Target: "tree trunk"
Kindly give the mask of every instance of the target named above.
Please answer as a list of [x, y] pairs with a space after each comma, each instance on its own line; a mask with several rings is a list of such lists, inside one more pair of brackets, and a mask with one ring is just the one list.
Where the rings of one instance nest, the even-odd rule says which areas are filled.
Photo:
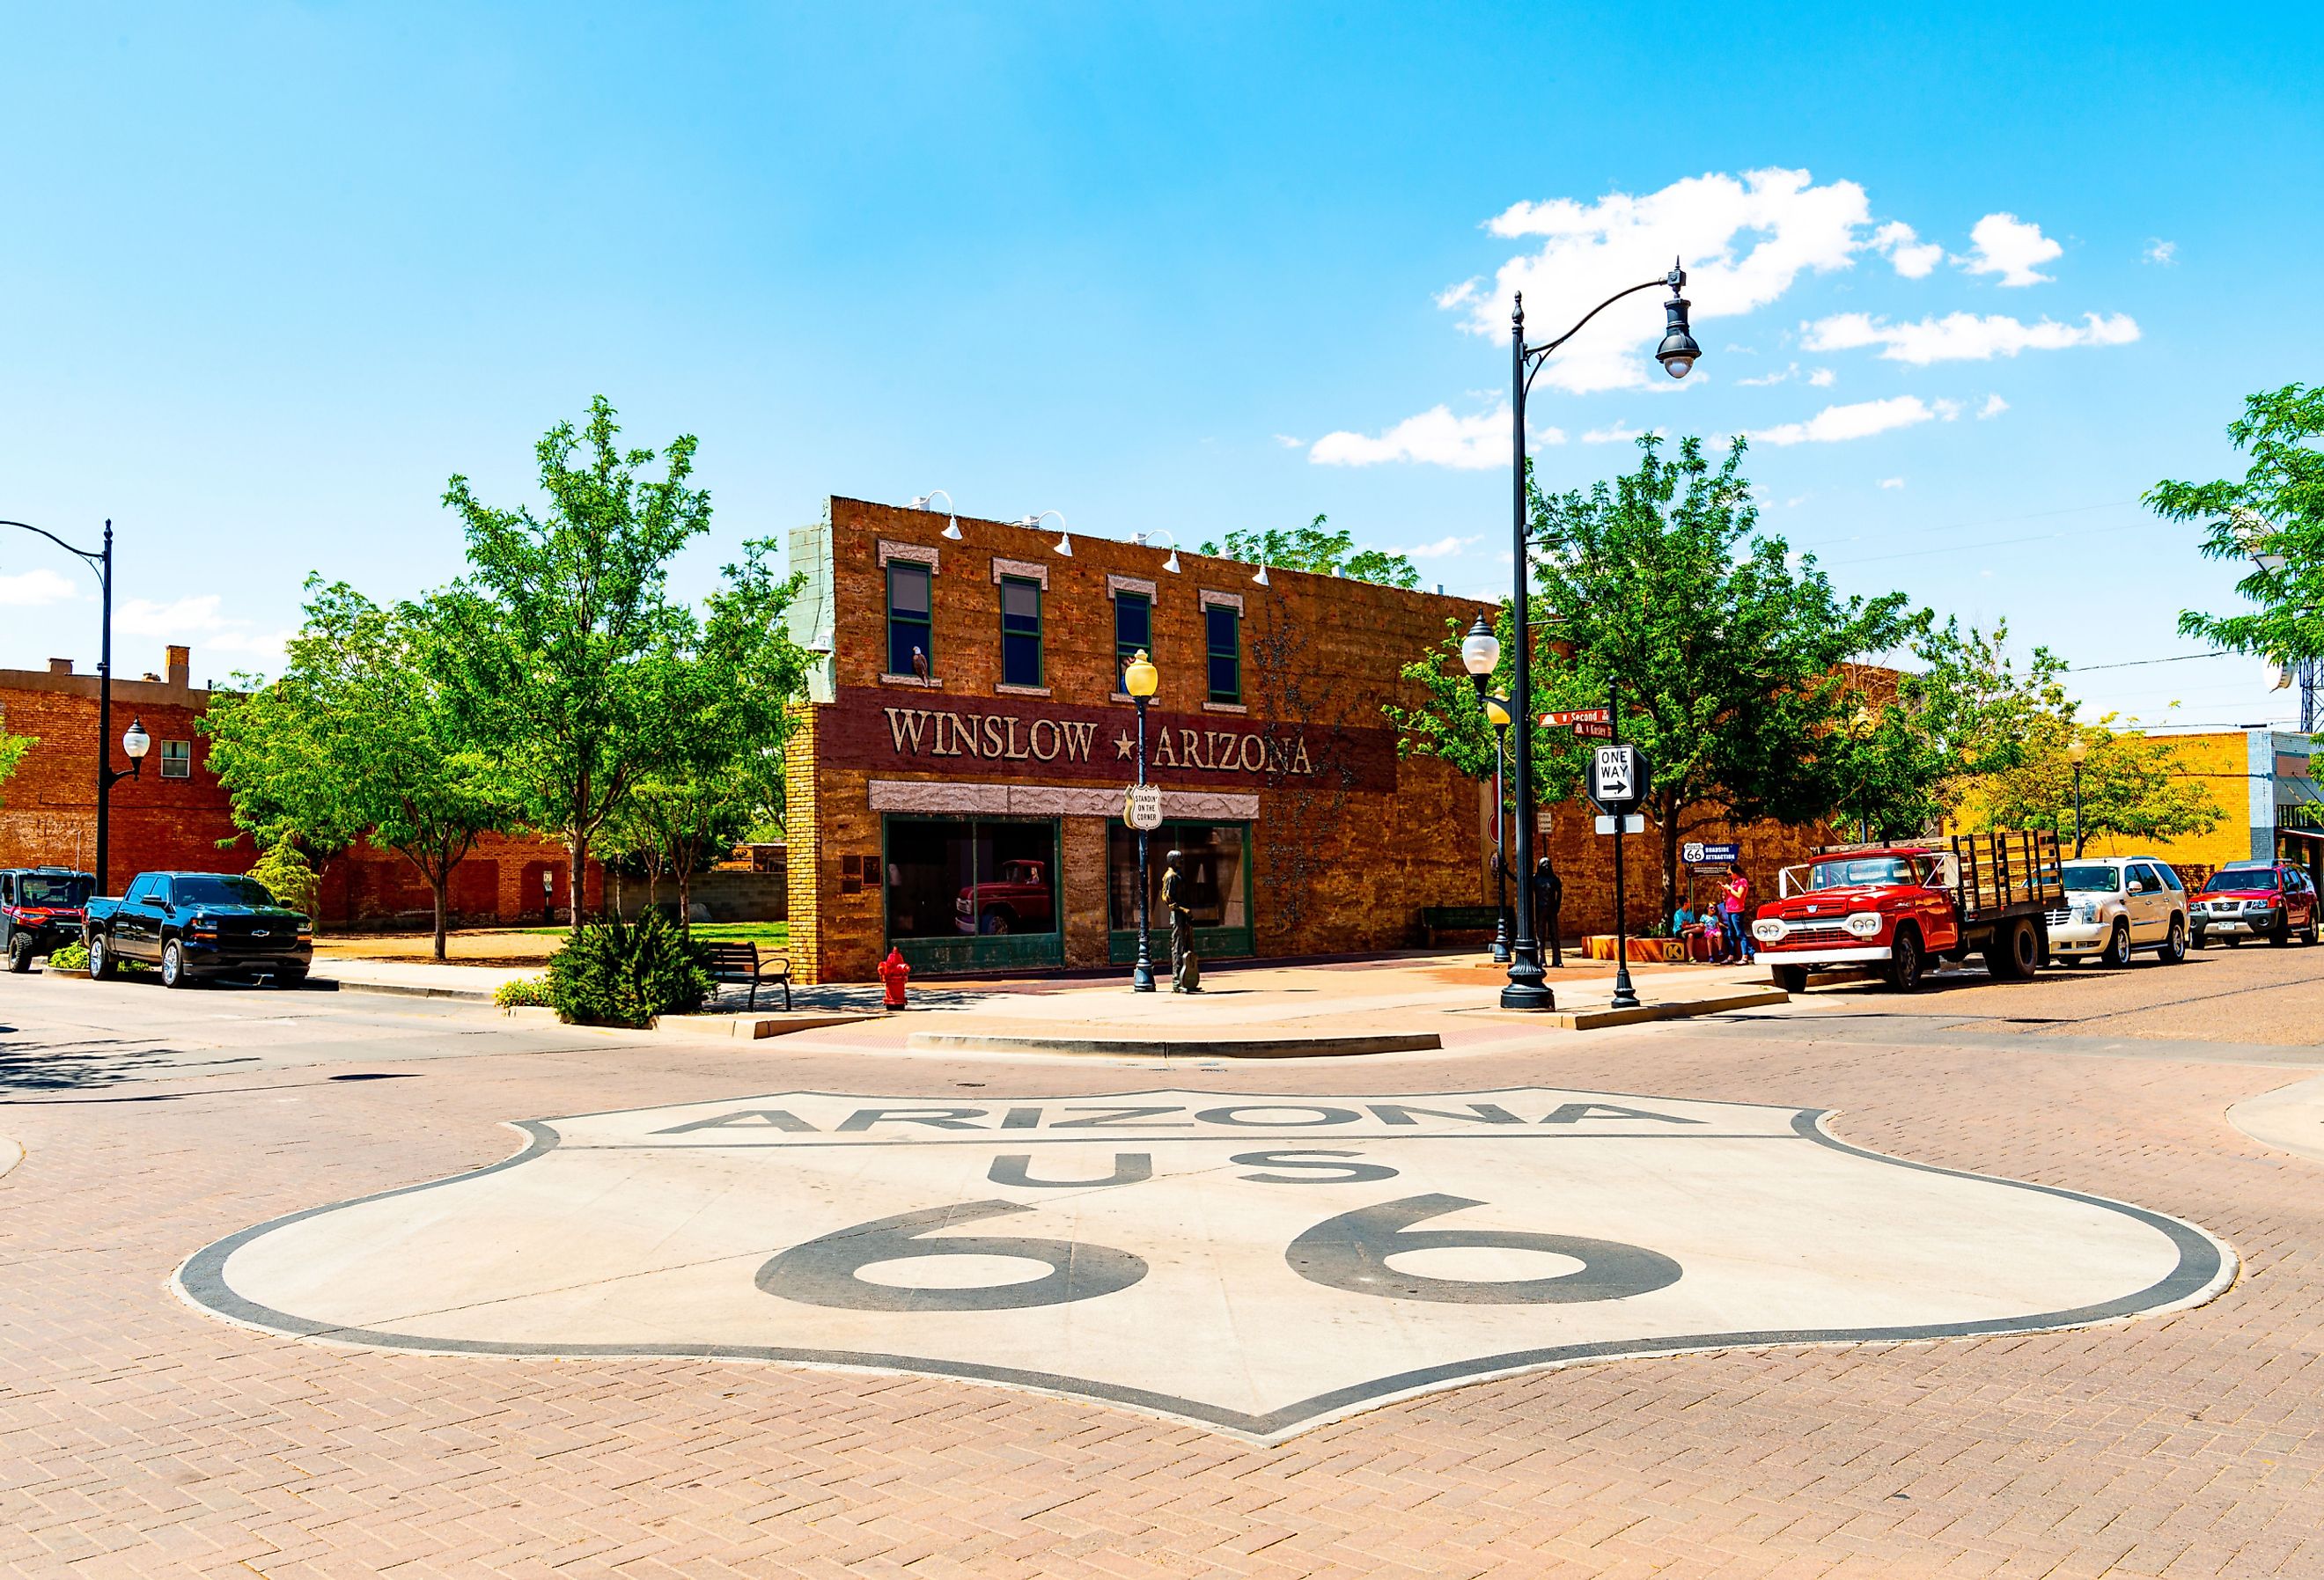
[[589, 840], [586, 835], [576, 835], [568, 843], [569, 863], [568, 879], [569, 888], [569, 933], [576, 938], [583, 926], [583, 899]]
[[1679, 809], [1674, 804], [1674, 798], [1666, 795], [1661, 798], [1662, 891], [1660, 925], [1662, 931], [1666, 932], [1677, 904], [1677, 877], [1680, 843]]
[[447, 959], [447, 890], [451, 862], [440, 861], [424, 869], [429, 880], [434, 904], [433, 958], [440, 964]]
[[676, 867], [678, 888], [678, 917], [680, 934], [690, 940], [690, 864], [682, 863]]

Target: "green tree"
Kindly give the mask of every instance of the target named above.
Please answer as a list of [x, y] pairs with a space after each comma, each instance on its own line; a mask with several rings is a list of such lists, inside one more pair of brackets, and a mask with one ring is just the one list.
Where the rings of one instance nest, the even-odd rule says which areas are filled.
[[1318, 513], [1309, 525], [1287, 530], [1269, 529], [1260, 531], [1228, 531], [1222, 541], [1205, 541], [1197, 551], [1202, 554], [1321, 575], [1330, 575], [1408, 589], [1419, 586], [1419, 572], [1404, 555], [1383, 550], [1356, 549], [1350, 531], [1326, 530], [1327, 516]]
[[4, 787], [17, 770], [24, 757], [38, 742], [38, 737], [9, 735], [0, 728], [0, 787]]
[[[568, 849], [572, 893], [581, 895], [593, 843], [650, 779], [706, 790], [748, 775], [769, 753], [779, 753], [788, 724], [784, 707], [800, 689], [807, 658], [789, 638], [781, 617], [799, 582], [774, 577], [772, 540], [746, 541], [742, 560], [728, 566], [703, 615], [667, 594], [668, 562], [711, 522], [709, 494], [688, 485], [697, 441], [681, 435], [663, 453], [660, 476], [646, 476], [657, 452], [618, 447], [614, 411], [602, 396], [593, 400], [585, 429], [559, 422], [535, 447], [546, 513], [490, 507], [475, 497], [464, 476], [451, 478], [445, 500], [465, 521], [470, 573], [435, 600], [441, 614], [432, 665], [456, 702], [470, 738], [485, 744], [507, 777], [528, 824], [560, 837]], [[574, 929], [584, 920], [576, 897]]]
[[2200, 551], [2205, 558], [2255, 565], [2236, 588], [2260, 607], [2255, 612], [2219, 615], [2183, 610], [2178, 621], [2181, 633], [2282, 664], [2324, 657], [2324, 452], [2314, 442], [2324, 434], [2324, 390], [2294, 383], [2247, 397], [2244, 413], [2226, 430], [2236, 448], [2252, 457], [2243, 478], [2197, 484], [2165, 480], [2146, 492], [2144, 503], [2166, 520], [2205, 524]]
[[434, 957], [446, 958], [449, 876], [484, 833], [510, 827], [518, 810], [490, 756], [466, 733], [461, 710], [431, 675], [430, 654], [440, 640], [437, 608], [427, 603], [383, 608], [347, 585], [309, 577], [303, 627], [287, 646], [285, 673], [273, 684], [216, 698], [201, 726], [213, 741], [211, 762], [233, 797], [234, 817], [270, 853], [291, 840], [309, 851], [336, 852], [362, 836], [410, 862], [429, 885], [434, 906]]
[[2079, 741], [2087, 752], [2081, 769], [2081, 830], [2085, 840], [2110, 834], [2145, 842], [2209, 832], [2225, 814], [2209, 787], [2189, 772], [2172, 740], [2112, 727], [2116, 716], [2108, 715], [2092, 725], [2076, 723], [2070, 708], [2040, 721], [2015, 763], [1993, 774], [1981, 787], [1980, 801], [1989, 827], [2049, 827], [2071, 843], [2074, 831], [2073, 766], [2069, 749]]
[[[1616, 706], [1619, 738], [1640, 746], [1653, 766], [1649, 809], [1659, 827], [1663, 915], [1676, 905], [1681, 841], [1716, 822], [1803, 821], [1827, 815], [1839, 800], [1837, 735], [1856, 708], [1847, 667], [1901, 645], [1926, 626], [1900, 594], [1841, 599], [1810, 555], [1794, 561], [1782, 538], [1760, 532], [1738, 442], [1716, 469], [1690, 438], [1667, 459], [1649, 435], [1636, 472], [1556, 497], [1529, 489], [1531, 536], [1543, 555], [1536, 571], [1536, 596], [1550, 627], [1535, 650], [1534, 705], [1542, 709]], [[1406, 749], [1443, 756], [1473, 775], [1489, 767], [1493, 743], [1457, 661], [1457, 622], [1441, 650], [1405, 671], [1429, 693], [1426, 707], [1388, 709]], [[1591, 744], [1561, 730], [1534, 732], [1536, 794], [1546, 804], [1578, 791]], [[1513, 651], [1504, 608], [1502, 692]]]

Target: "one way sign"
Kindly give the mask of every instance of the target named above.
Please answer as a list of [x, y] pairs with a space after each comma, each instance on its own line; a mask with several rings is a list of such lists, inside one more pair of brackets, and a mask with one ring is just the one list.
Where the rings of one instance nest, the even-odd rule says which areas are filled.
[[1625, 812], [1643, 800], [1647, 793], [1649, 769], [1644, 757], [1632, 744], [1599, 745], [1593, 753], [1591, 799], [1601, 808], [1610, 813]]

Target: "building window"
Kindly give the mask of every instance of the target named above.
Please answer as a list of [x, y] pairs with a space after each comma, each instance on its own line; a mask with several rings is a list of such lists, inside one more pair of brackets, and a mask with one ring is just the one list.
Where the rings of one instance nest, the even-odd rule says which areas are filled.
[[1032, 579], [1004, 576], [1000, 580], [1001, 620], [1001, 684], [1034, 688], [1042, 686], [1041, 587]]
[[166, 741], [161, 742], [161, 776], [166, 780], [185, 780], [190, 778], [190, 743], [186, 741]]
[[1135, 655], [1142, 650], [1152, 657], [1152, 607], [1150, 596], [1122, 590], [1114, 598], [1117, 656], [1116, 692], [1125, 690], [1123, 672]]
[[1056, 822], [890, 818], [886, 823], [885, 894], [889, 938], [937, 938], [980, 935], [1057, 933], [1059, 914], [1055, 860], [1057, 841]]
[[[1157, 933], [1167, 929], [1167, 917], [1160, 905], [1160, 888], [1167, 850], [1182, 851], [1187, 877], [1185, 901], [1194, 928], [1241, 929], [1250, 927], [1247, 862], [1247, 825], [1172, 822], [1154, 831], [1148, 837], [1149, 926]], [[1135, 931], [1138, 917], [1138, 874], [1136, 834], [1117, 818], [1109, 826], [1109, 906], [1111, 929], [1117, 932]]]
[[1204, 609], [1205, 615], [1209, 699], [1214, 702], [1238, 703], [1241, 700], [1240, 666], [1240, 612], [1231, 606], [1213, 604]]
[[917, 676], [925, 679], [932, 673], [931, 574], [928, 566], [895, 560], [888, 565], [888, 674], [898, 676]]

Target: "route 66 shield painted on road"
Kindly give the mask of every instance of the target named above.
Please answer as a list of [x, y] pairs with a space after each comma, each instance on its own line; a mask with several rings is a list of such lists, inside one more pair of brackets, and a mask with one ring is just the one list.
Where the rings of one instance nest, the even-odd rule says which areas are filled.
[[1238, 1095], [1188, 1091], [974, 1102], [802, 1093], [524, 1123], [531, 1145], [494, 1168], [260, 1224], [198, 1252], [178, 1275], [188, 1298], [233, 1321], [331, 1342], [457, 1354], [711, 1356], [913, 1372], [1077, 1395], [1268, 1439], [1394, 1399], [1492, 1375], [1591, 1359], [1749, 1344], [1960, 1336], [2082, 1325], [2200, 1303], [2232, 1281], [2233, 1256], [2200, 1229], [2133, 1206], [1887, 1159], [1839, 1143], [1810, 1110], [1524, 1087], [1445, 1095]]

